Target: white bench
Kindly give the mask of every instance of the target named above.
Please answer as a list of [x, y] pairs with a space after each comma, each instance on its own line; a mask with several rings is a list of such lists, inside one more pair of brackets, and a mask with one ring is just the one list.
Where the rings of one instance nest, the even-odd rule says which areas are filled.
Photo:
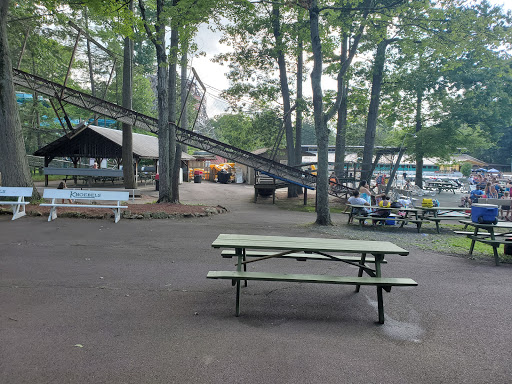
[[13, 216], [12, 220], [19, 218], [26, 215], [25, 206], [30, 202], [25, 201], [25, 197], [31, 197], [33, 192], [33, 187], [0, 187], [0, 197], [18, 197], [17, 201], [0, 201], [0, 205], [12, 205]]
[[[57, 207], [71, 207], [94, 208], [109, 208], [113, 210], [115, 215], [115, 224], [120, 220], [121, 213], [121, 209], [125, 209], [129, 206], [122, 206], [121, 201], [129, 201], [129, 192], [122, 191], [102, 191], [62, 189], [45, 189], [43, 195], [43, 199], [51, 199], [51, 203], [43, 203], [39, 206], [50, 206], [51, 208], [48, 221], [51, 221], [57, 218]], [[56, 202], [61, 199], [63, 201], [69, 199], [73, 201], [81, 200], [98, 202], [111, 201], [116, 201], [117, 205], [111, 204], [77, 204], [73, 203], [69, 204]]]

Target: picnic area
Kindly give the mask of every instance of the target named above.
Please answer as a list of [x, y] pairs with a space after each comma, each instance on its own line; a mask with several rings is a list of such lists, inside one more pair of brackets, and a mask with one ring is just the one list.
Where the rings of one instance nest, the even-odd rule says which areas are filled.
[[[10, 215], [0, 215], [2, 253], [0, 275], [2, 381], [6, 383], [35, 382], [181, 383], [256, 382], [334, 383], [403, 382], [507, 382], [512, 373], [509, 358], [512, 335], [509, 331], [512, 318], [510, 287], [511, 263], [505, 262], [496, 267], [491, 256], [468, 258], [467, 252], [452, 254], [437, 250], [436, 244], [446, 241], [449, 229], [422, 231], [380, 227], [372, 229], [346, 225], [347, 214], [333, 213], [334, 226], [314, 226], [314, 212], [285, 209], [279, 203], [285, 191], [277, 191], [277, 204], [272, 204], [272, 197], [253, 202], [253, 187], [245, 184], [189, 183], [182, 185], [184, 204], [227, 207], [227, 214], [169, 220], [122, 220], [60, 217], [49, 223], [46, 216], [28, 216], [12, 221]], [[384, 293], [385, 323], [379, 325], [378, 291], [362, 284], [357, 294], [354, 285], [311, 284], [277, 281], [248, 281], [248, 286], [241, 285], [241, 316], [235, 316], [235, 289], [229, 280], [206, 279], [210, 270], [236, 271], [237, 257], [221, 257], [221, 249], [211, 247], [221, 233], [324, 239], [328, 242], [351, 238], [378, 243], [392, 242], [408, 255], [385, 255], [386, 262], [378, 264], [383, 277], [410, 278], [419, 285], [396, 287]], [[246, 264], [248, 273], [344, 275], [357, 277], [360, 266], [335, 261], [320, 262], [311, 255], [304, 261], [282, 257]], [[369, 270], [375, 269], [368, 254]]]

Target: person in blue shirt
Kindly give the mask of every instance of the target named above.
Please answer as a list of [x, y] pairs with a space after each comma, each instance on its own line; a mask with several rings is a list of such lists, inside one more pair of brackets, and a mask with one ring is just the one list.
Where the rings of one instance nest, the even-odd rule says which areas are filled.
[[484, 195], [484, 191], [482, 189], [478, 188], [474, 190], [472, 190], [470, 195], [470, 199], [472, 203], [478, 202], [478, 199]]

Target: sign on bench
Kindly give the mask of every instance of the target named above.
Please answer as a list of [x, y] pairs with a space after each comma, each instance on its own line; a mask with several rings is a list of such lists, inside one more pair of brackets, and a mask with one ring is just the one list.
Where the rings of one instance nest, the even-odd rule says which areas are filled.
[[[51, 199], [51, 203], [44, 203], [39, 206], [50, 206], [51, 208], [48, 221], [51, 221], [57, 218], [57, 207], [72, 207], [95, 208], [109, 208], [114, 211], [115, 219], [115, 224], [120, 220], [121, 210], [129, 207], [125, 206], [121, 206], [121, 201], [129, 201], [129, 192], [121, 191], [94, 191], [90, 190], [86, 191], [82, 190], [62, 189], [44, 189], [43, 198], [47, 199]], [[75, 201], [92, 201], [97, 202], [114, 201], [118, 204], [76, 204]], [[73, 203], [67, 204], [63, 202], [70, 199]]]
[[0, 205], [11, 205], [13, 213], [13, 217], [12, 220], [22, 217], [26, 215], [25, 206], [30, 203], [25, 201], [25, 197], [31, 197], [33, 192], [33, 187], [0, 187], [0, 197], [14, 197], [18, 199], [15, 201], [0, 201]]

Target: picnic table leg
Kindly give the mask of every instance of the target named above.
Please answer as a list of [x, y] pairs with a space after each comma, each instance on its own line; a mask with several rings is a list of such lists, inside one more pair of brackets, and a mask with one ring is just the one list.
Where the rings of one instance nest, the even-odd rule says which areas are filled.
[[[498, 250], [499, 244], [493, 244], [493, 253], [495, 261], [495, 265], [498, 266], [499, 264], [499, 259]], [[488, 231], [489, 231], [491, 238], [491, 240], [495, 240], [494, 228], [493, 230], [492, 226]]]
[[[245, 264], [246, 258], [246, 251], [244, 247], [243, 252], [243, 259], [244, 265], [243, 263], [244, 268], [244, 272], [247, 272], [247, 264]], [[248, 282], [247, 281], [246, 279], [244, 282], [245, 287], [247, 287]]]
[[378, 286], [377, 287], [377, 291], [378, 309], [378, 316], [379, 320], [377, 321], [381, 324], [384, 324], [384, 315], [383, 296], [382, 287]]
[[[471, 244], [469, 252], [469, 255], [472, 255], [474, 248], [474, 246], [476, 241], [473, 237]], [[478, 233], [478, 228], [476, 225], [475, 228], [473, 236], [476, 237]]]
[[[381, 286], [377, 286], [377, 291], [378, 311], [379, 323], [384, 325], [384, 316], [383, 295], [383, 291], [382, 293], [383, 288]], [[381, 278], [381, 263], [384, 257], [383, 255], [374, 255], [375, 259], [375, 273], [377, 278]]]
[[237, 318], [240, 314], [240, 285], [241, 281], [238, 279], [236, 282], [236, 303], [235, 314]]
[[[365, 265], [366, 257], [366, 253], [362, 253], [361, 258], [361, 259], [359, 262], [360, 265]], [[358, 275], [358, 277], [362, 277], [364, 269], [363, 268], [359, 268]], [[360, 291], [360, 285], [356, 285], [355, 293]]]
[[[235, 315], [238, 317], [240, 314], [240, 304], [241, 284], [241, 280], [237, 279], [235, 285], [236, 283], [236, 300]], [[237, 271], [241, 273], [242, 267], [242, 262], [244, 261], [245, 257], [245, 249], [241, 248], [235, 248], [235, 253], [237, 256], [238, 263], [237, 264]], [[245, 263], [244, 265], [244, 271], [246, 268]], [[244, 283], [247, 284], [247, 281]]]

